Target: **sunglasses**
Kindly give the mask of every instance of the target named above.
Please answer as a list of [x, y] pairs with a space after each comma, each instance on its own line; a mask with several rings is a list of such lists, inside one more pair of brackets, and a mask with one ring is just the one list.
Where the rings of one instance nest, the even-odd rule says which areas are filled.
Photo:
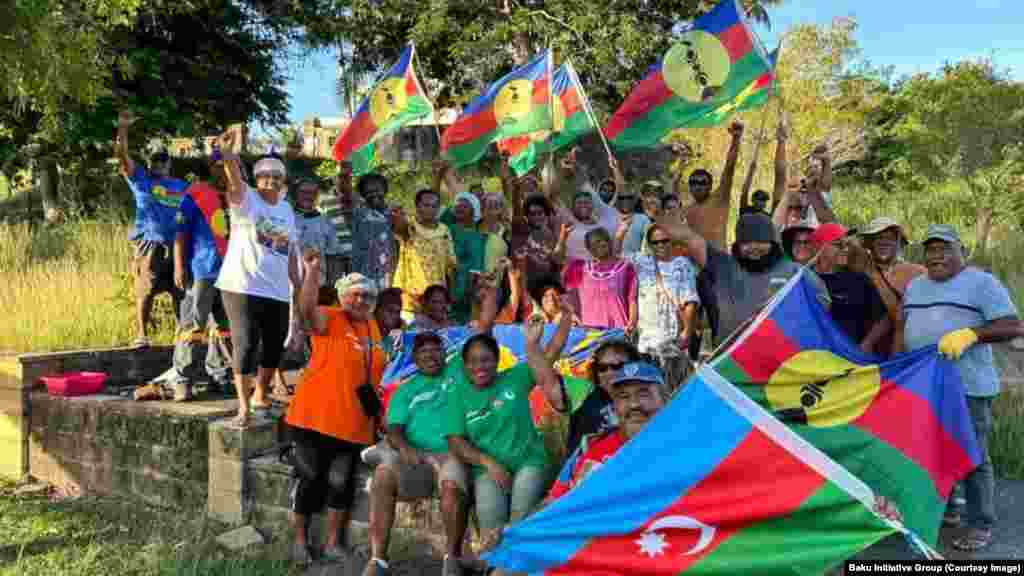
[[595, 371], [598, 373], [602, 373], [610, 371], [616, 371], [620, 370], [624, 367], [626, 363], [624, 362], [605, 363], [597, 362], [595, 365]]
[[631, 200], [635, 200], [637, 196], [631, 195], [619, 195], [616, 200], [622, 201]]

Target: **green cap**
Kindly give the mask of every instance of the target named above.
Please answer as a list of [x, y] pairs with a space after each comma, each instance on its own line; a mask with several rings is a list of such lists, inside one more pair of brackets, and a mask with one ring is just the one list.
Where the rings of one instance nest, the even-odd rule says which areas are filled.
[[953, 226], [941, 224], [931, 224], [928, 228], [922, 245], [934, 240], [939, 240], [949, 243], [962, 245], [962, 242], [957, 231]]

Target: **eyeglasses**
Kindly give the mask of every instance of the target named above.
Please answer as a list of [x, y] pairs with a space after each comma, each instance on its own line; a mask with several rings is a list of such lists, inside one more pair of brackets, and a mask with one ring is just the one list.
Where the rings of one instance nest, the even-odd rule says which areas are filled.
[[671, 243], [671, 239], [663, 239], [659, 240], [652, 240], [648, 243], [652, 246], [656, 246], [665, 245]]
[[598, 373], [602, 373], [610, 371], [616, 371], [621, 370], [625, 366], [626, 362], [617, 362], [609, 363], [595, 362], [595, 371]]

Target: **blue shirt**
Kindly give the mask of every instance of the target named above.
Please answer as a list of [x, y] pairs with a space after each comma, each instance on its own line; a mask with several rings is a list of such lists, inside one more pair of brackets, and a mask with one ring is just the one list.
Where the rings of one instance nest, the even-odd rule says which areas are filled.
[[627, 256], [640, 252], [642, 248], [645, 234], [651, 223], [650, 219], [644, 214], [633, 214], [632, 221], [630, 227], [623, 240], [622, 249], [623, 256]]
[[135, 199], [136, 211], [134, 228], [130, 236], [130, 240], [144, 240], [169, 244], [173, 242], [176, 231], [176, 215], [188, 185], [187, 181], [171, 178], [154, 178], [141, 166], [137, 164], [135, 170], [127, 179]]
[[223, 261], [223, 255], [218, 252], [214, 231], [215, 226], [219, 231], [219, 236], [223, 238], [227, 231], [224, 208], [218, 197], [213, 205], [218, 207], [209, 217], [199, 208], [193, 195], [196, 191], [191, 187], [182, 201], [177, 214], [177, 232], [188, 234], [185, 259], [190, 266], [193, 280], [216, 280]]
[[[993, 276], [975, 268], [966, 268], [954, 277], [942, 282], [936, 282], [923, 275], [916, 278], [908, 285], [903, 301], [905, 325], [904, 341], [907, 351], [937, 344], [944, 335], [957, 329], [978, 327], [997, 319], [1017, 315], [1017, 311], [1005, 287]], [[966, 350], [956, 363], [967, 396], [990, 397], [998, 394], [1000, 386], [990, 343], [978, 343]]]

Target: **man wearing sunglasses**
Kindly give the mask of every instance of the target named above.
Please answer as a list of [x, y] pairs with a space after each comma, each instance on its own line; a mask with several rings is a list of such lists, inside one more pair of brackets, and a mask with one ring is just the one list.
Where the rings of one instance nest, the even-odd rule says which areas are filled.
[[134, 195], [136, 208], [134, 228], [129, 238], [135, 243], [133, 267], [135, 278], [137, 334], [136, 346], [148, 346], [148, 331], [154, 298], [162, 292], [170, 293], [173, 302], [175, 317], [179, 318], [179, 311], [184, 292], [175, 285], [174, 276], [173, 249], [177, 229], [176, 216], [189, 182], [170, 177], [170, 157], [166, 149], [151, 155], [149, 170], [135, 163], [129, 154], [128, 135], [129, 129], [136, 119], [130, 111], [124, 110], [119, 115], [114, 152], [119, 162], [120, 169]]
[[[702, 237], [720, 247], [726, 246], [726, 229], [731, 203], [731, 189], [744, 127], [740, 122], [733, 122], [728, 129], [731, 139], [720, 183], [716, 198], [712, 198], [713, 177], [706, 169], [697, 169], [690, 174], [687, 183], [688, 190], [695, 203], [686, 208], [685, 218], [688, 224]], [[677, 197], [682, 198], [682, 172], [675, 182], [675, 192]]]

